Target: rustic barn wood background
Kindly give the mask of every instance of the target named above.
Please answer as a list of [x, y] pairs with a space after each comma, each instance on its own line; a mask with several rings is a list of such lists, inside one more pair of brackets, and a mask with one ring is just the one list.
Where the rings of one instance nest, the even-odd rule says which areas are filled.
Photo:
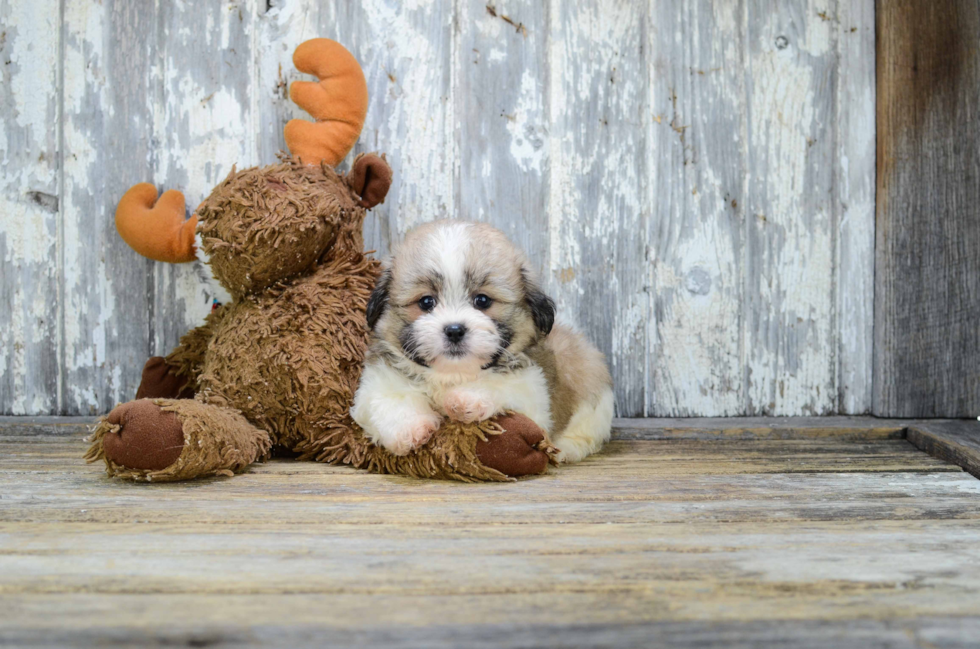
[[447, 215], [494, 222], [525, 247], [565, 318], [587, 330], [610, 358], [620, 416], [812, 415], [868, 412], [872, 409], [875, 257], [875, 0], [556, 0], [518, 3], [511, 0], [0, 0], [0, 274], [0, 413], [98, 414], [133, 396], [145, 357], [165, 353], [211, 306], [193, 265], [170, 266], [141, 259], [120, 240], [113, 226], [114, 205], [127, 187], [143, 180], [184, 191], [192, 207], [233, 167], [274, 162], [285, 120], [301, 113], [286, 100], [293, 48], [308, 37], [327, 36], [343, 42], [363, 64], [371, 93], [370, 113], [357, 150], [384, 150], [396, 173], [388, 201], [367, 219], [367, 244], [383, 255], [411, 226]]

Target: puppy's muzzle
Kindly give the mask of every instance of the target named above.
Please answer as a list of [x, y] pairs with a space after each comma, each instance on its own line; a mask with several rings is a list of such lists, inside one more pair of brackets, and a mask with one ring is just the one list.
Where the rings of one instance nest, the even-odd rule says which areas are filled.
[[459, 323], [447, 325], [444, 329], [444, 333], [448, 341], [453, 344], [459, 344], [464, 337], [467, 331], [465, 326]]

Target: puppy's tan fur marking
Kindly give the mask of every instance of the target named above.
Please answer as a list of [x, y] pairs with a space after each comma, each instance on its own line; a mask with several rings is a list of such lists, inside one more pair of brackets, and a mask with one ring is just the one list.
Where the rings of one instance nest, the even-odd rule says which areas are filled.
[[[351, 413], [373, 441], [401, 454], [425, 441], [420, 431], [428, 430], [436, 419], [446, 416], [459, 421], [481, 420], [508, 410], [523, 413], [548, 432], [565, 461], [576, 461], [599, 449], [609, 436], [612, 413], [611, 380], [602, 355], [582, 335], [563, 325], [554, 325], [553, 303], [541, 294], [529, 273], [526, 257], [499, 231], [486, 224], [443, 221], [425, 224], [410, 233], [388, 264], [387, 273], [373, 295], [373, 340]], [[419, 300], [428, 295], [435, 301], [422, 308]], [[488, 305], [475, 299], [484, 294], [493, 301]]]

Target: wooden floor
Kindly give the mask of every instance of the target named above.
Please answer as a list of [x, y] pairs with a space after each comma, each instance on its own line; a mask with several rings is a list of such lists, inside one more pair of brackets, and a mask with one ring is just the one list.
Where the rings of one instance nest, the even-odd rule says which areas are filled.
[[0, 646], [369, 646], [373, 647], [684, 646], [900, 647], [975, 646], [980, 640], [980, 479], [911, 445], [905, 425], [865, 420], [786, 425], [744, 420], [722, 424], [651, 421], [618, 422], [617, 437], [602, 455], [535, 479], [508, 484], [472, 485], [388, 477], [310, 463], [274, 460], [238, 477], [167, 485], [138, 485], [114, 481], [82, 461], [84, 427], [76, 422], [0, 420]]

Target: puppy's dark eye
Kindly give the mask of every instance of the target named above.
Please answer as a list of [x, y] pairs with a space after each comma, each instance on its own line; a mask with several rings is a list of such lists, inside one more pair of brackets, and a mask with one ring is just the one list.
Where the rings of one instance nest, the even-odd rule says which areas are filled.
[[425, 312], [431, 311], [434, 307], [436, 303], [435, 298], [431, 296], [426, 295], [419, 299], [418, 305], [421, 310]]
[[492, 299], [488, 296], [484, 294], [478, 294], [474, 299], [474, 307], [480, 310], [485, 310], [489, 308], [492, 304]]

